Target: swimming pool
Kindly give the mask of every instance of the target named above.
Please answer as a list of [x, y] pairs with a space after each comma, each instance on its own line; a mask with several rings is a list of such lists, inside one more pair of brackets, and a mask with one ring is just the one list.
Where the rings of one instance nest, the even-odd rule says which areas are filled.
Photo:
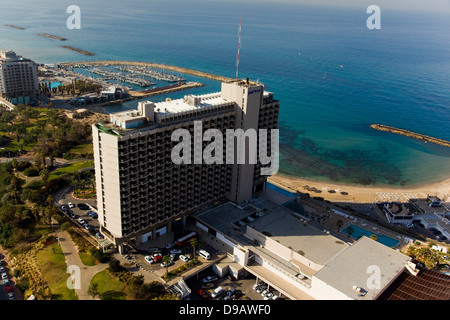
[[279, 193], [284, 195], [288, 197], [292, 197], [294, 198], [296, 197], [296, 193], [290, 192], [284, 189], [274, 185], [268, 182], [266, 184], [266, 188], [268, 188], [278, 192]]
[[[51, 89], [53, 89], [59, 86], [62, 86], [62, 83], [60, 82], [54, 81], [56, 82], [51, 82]], [[41, 82], [48, 85], [48, 83], [50, 82], [46, 81]]]
[[351, 237], [355, 239], [359, 239], [361, 236], [365, 236], [370, 238], [370, 236], [374, 234], [378, 237], [377, 241], [389, 247], [394, 247], [399, 244], [400, 241], [385, 235], [380, 235], [360, 227], [353, 224], [351, 224], [341, 231], [344, 232], [342, 233], [349, 235], [348, 229], [351, 227], [353, 231], [350, 236]]

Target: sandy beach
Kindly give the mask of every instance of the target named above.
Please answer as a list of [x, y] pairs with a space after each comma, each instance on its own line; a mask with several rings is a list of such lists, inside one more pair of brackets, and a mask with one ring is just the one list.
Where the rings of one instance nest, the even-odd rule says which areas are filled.
[[[326, 200], [337, 202], [371, 203], [385, 201], [406, 201], [412, 198], [425, 198], [429, 195], [437, 196], [446, 201], [450, 201], [450, 178], [440, 182], [422, 186], [414, 187], [388, 187], [366, 186], [360, 186], [340, 184], [331, 182], [310, 180], [278, 174], [268, 178], [269, 182], [293, 192], [299, 191], [304, 193], [308, 193], [312, 196], [322, 197]], [[319, 192], [310, 191], [306, 190], [312, 188], [316, 188]]]

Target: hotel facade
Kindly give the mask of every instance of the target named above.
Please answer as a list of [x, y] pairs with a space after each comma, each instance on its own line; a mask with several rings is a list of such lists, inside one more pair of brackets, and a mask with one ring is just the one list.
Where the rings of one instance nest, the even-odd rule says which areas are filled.
[[35, 62], [29, 59], [26, 59], [20, 56], [17, 56], [15, 52], [3, 50], [0, 53], [0, 96], [13, 103], [14, 104], [32, 102], [37, 96], [39, 88], [37, 71], [37, 67]]
[[[93, 138], [98, 210], [101, 230], [121, 251], [123, 243], [133, 240], [138, 246], [161, 235], [171, 232], [172, 221], [180, 220], [184, 223], [187, 215], [219, 201], [230, 200], [237, 203], [244, 203], [250, 200], [255, 192], [265, 189], [266, 176], [261, 174], [261, 168], [265, 166], [259, 160], [255, 163], [227, 163], [228, 145], [223, 152], [223, 163], [196, 164], [193, 157], [208, 146], [211, 141], [204, 141], [199, 145], [194, 143], [191, 152], [192, 164], [174, 164], [172, 152], [179, 141], [172, 141], [172, 133], [178, 129], [183, 129], [193, 135], [199, 120], [203, 133], [210, 129], [216, 129], [224, 133], [228, 130], [241, 129], [245, 132], [250, 129], [276, 129], [278, 123], [279, 101], [273, 99], [273, 94], [265, 91], [263, 84], [248, 81], [235, 81], [222, 84], [220, 92], [196, 96], [188, 95], [182, 99], [172, 100], [156, 103], [148, 101], [139, 103], [137, 110], [122, 112], [111, 114], [110, 123], [98, 123], [93, 125]], [[244, 140], [245, 152], [252, 150]], [[230, 147], [235, 151], [242, 146], [235, 144]]]

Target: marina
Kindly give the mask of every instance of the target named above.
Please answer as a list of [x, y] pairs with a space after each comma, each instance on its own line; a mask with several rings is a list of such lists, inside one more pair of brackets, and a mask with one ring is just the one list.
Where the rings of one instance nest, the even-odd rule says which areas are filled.
[[212, 74], [200, 71], [185, 68], [176, 66], [154, 63], [143, 62], [133, 61], [111, 60], [105, 60], [101, 61], [96, 61], [74, 62], [64, 62], [59, 65], [66, 66], [71, 66], [75, 68], [78, 67], [83, 68], [87, 66], [126, 66], [126, 67], [133, 66], [152, 68], [156, 69], [173, 71], [177, 73], [194, 75], [200, 77], [214, 80], [224, 82], [228, 82], [234, 80], [234, 79], [227, 77]]
[[422, 140], [426, 143], [429, 142], [440, 145], [450, 148], [450, 141], [448, 141], [441, 139], [432, 137], [418, 133], [412, 132], [407, 130], [380, 124], [371, 124], [370, 127], [376, 130], [394, 133], [409, 137], [415, 138], [421, 140]]

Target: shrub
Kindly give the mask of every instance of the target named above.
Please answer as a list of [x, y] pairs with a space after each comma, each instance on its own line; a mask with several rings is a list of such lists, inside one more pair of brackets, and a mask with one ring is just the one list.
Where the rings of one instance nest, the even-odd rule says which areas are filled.
[[23, 174], [28, 177], [34, 177], [39, 175], [39, 170], [33, 167], [31, 167], [27, 168], [27, 169], [23, 171]]

